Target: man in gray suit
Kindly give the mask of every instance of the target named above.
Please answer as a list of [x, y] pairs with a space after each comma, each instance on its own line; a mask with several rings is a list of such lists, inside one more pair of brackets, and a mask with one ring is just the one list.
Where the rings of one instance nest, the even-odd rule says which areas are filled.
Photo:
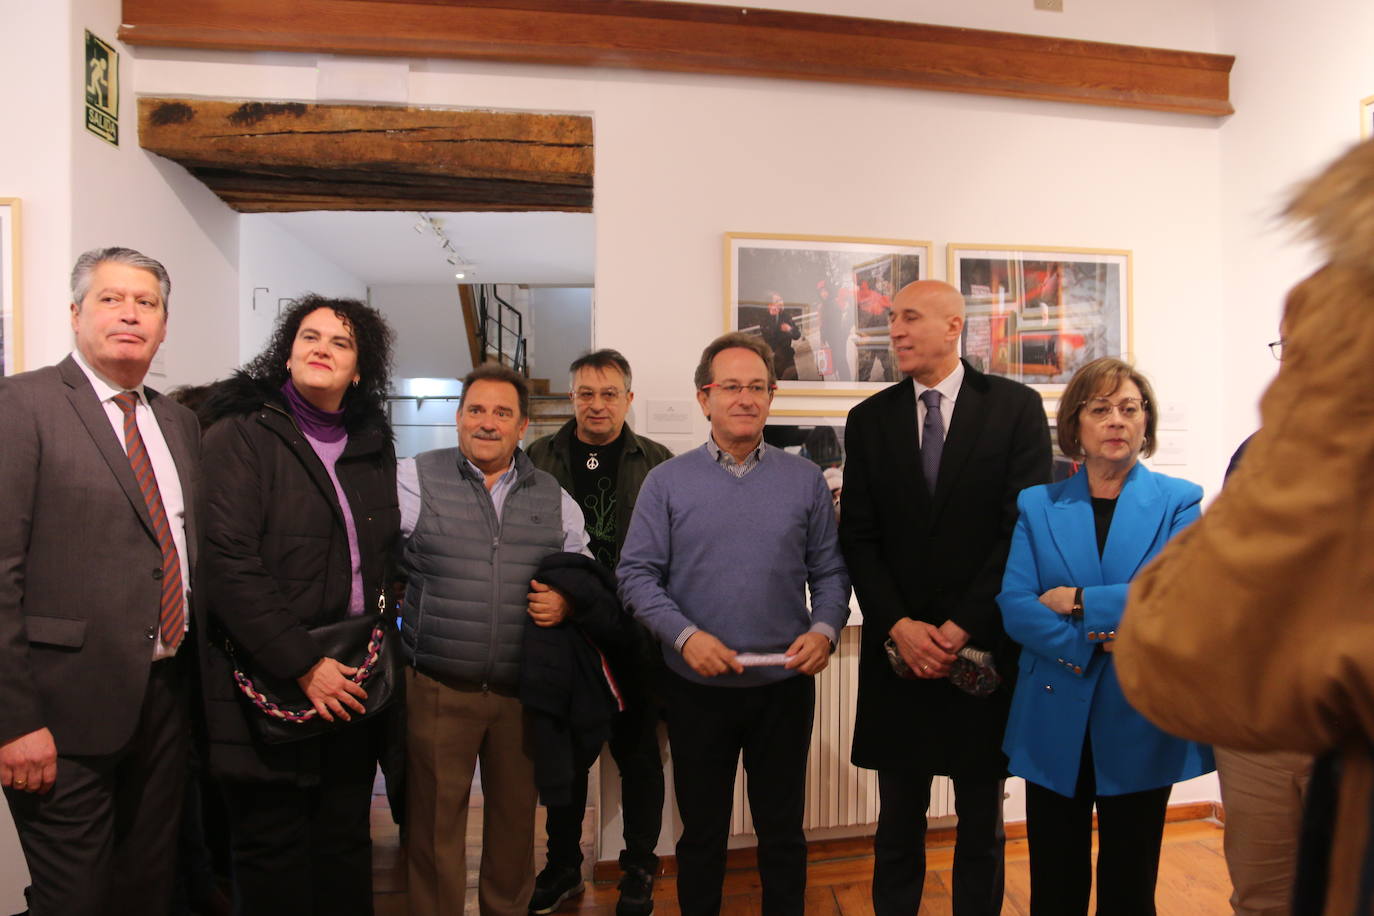
[[170, 282], [163, 265], [129, 248], [105, 248], [84, 253], [73, 269], [71, 319], [77, 350], [58, 364], [0, 380], [0, 672], [0, 778], [31, 873], [33, 916], [166, 912], [169, 904], [188, 744], [186, 675], [182, 666], [196, 544], [194, 508], [200, 436], [194, 414], [142, 384], [152, 359], [165, 336]]

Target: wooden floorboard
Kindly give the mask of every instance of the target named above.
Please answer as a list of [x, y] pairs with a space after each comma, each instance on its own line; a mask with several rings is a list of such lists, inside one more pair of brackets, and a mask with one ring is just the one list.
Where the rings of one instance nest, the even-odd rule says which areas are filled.
[[[1156, 899], [1159, 916], [1223, 916], [1230, 913], [1229, 897], [1231, 890], [1222, 850], [1223, 827], [1212, 818], [1166, 823]], [[872, 875], [871, 837], [850, 841], [814, 845], [809, 852], [806, 916], [873, 916], [869, 887]], [[406, 916], [406, 880], [404, 855], [383, 796], [377, 797], [372, 812], [374, 845], [373, 868], [376, 916]], [[591, 815], [585, 821], [582, 842], [587, 891], [566, 903], [556, 912], [584, 916], [613, 916], [618, 895], [615, 880], [593, 883], [594, 840]], [[724, 882], [722, 908], [723, 916], [752, 916], [761, 912], [761, 887], [751, 856], [734, 854]], [[920, 916], [952, 916], [952, 844], [928, 849], [925, 888]], [[1029, 916], [1028, 845], [1024, 838], [1008, 839], [1006, 850], [1006, 888], [1003, 916]], [[468, 855], [468, 888], [465, 913], [477, 914], [476, 885], [481, 833], [481, 799], [476, 795], [469, 818]], [[660, 876], [654, 891], [656, 916], [678, 916], [675, 876]], [[542, 811], [538, 823], [536, 858], [539, 868], [544, 862], [544, 839]]]

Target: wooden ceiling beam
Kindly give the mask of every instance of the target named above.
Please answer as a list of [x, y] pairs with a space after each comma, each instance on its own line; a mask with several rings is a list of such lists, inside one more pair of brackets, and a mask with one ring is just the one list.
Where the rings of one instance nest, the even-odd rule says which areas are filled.
[[593, 165], [591, 120], [582, 116], [292, 103], [273, 103], [140, 97], [138, 138], [143, 148], [180, 163], [231, 206], [242, 212], [326, 209], [496, 211], [551, 210], [591, 212]]
[[1228, 96], [1232, 56], [850, 17], [650, 0], [203, 0], [124, 0], [120, 40], [133, 45], [213, 49], [348, 53], [418, 58], [433, 57], [782, 78], [995, 95], [1220, 116], [1233, 112]]

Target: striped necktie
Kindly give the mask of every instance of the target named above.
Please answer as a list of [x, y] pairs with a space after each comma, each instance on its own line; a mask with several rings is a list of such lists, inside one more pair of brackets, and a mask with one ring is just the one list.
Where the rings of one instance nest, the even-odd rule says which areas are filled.
[[169, 649], [175, 649], [182, 639], [185, 627], [185, 600], [179, 558], [170, 523], [164, 508], [154, 471], [137, 424], [135, 413], [138, 397], [135, 392], [125, 391], [112, 398], [123, 413], [123, 428], [127, 453], [133, 471], [145, 501], [162, 553], [161, 581], [162, 585], [159, 625], [162, 644]]

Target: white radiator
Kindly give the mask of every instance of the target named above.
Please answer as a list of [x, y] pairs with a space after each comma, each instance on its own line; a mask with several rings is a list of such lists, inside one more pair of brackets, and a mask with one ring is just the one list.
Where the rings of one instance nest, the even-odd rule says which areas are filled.
[[[804, 826], [809, 830], [875, 824], [878, 816], [878, 783], [876, 771], [855, 768], [849, 761], [855, 716], [861, 629], [857, 626], [845, 628], [839, 646], [826, 669], [817, 678], [816, 712], [808, 761], [806, 810]], [[752, 835], [754, 831], [748, 805], [744, 771], [741, 763], [737, 772], [731, 835]], [[954, 814], [952, 785], [948, 779], [939, 776], [934, 780], [928, 817], [941, 817]]]

